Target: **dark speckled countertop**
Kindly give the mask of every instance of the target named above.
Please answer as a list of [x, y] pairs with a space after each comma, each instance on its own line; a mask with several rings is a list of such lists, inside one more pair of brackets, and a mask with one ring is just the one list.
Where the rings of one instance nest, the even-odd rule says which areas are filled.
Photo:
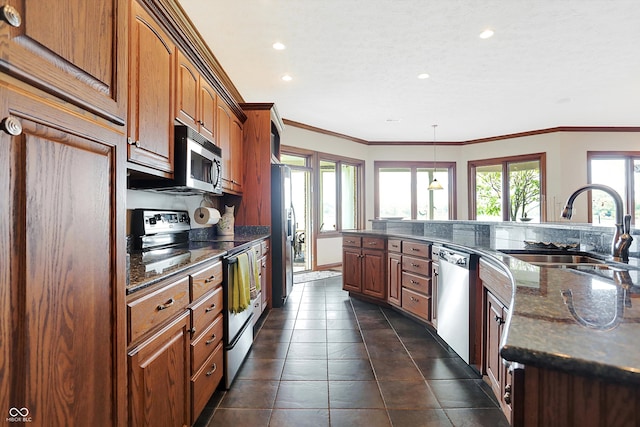
[[620, 271], [607, 270], [586, 272], [571, 269], [538, 267], [495, 250], [491, 243], [469, 246], [457, 244], [450, 240], [379, 230], [366, 230], [343, 234], [366, 234], [388, 237], [417, 239], [478, 253], [481, 257], [507, 272], [515, 286], [510, 305], [510, 316], [507, 322], [502, 344], [501, 355], [507, 360], [533, 366], [554, 368], [569, 372], [623, 382], [640, 384], [640, 259], [633, 259]]
[[258, 241], [270, 237], [269, 233], [237, 234], [231, 236], [205, 237], [190, 242], [188, 247], [172, 250], [172, 262], [166, 264], [161, 261], [154, 264], [147, 262], [143, 262], [143, 256], [141, 252], [134, 252], [130, 253], [129, 280], [127, 287], [127, 295], [153, 285], [161, 281], [181, 273], [189, 269], [251, 246]]

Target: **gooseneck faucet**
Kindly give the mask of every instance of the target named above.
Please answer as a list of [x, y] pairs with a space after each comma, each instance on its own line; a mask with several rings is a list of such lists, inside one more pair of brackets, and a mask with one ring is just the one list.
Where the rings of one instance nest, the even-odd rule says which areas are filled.
[[616, 259], [624, 261], [628, 261], [629, 255], [629, 248], [633, 239], [630, 234], [631, 214], [624, 215], [623, 210], [623, 201], [619, 194], [612, 188], [605, 185], [597, 184], [589, 184], [575, 190], [569, 197], [563, 210], [561, 216], [562, 218], [571, 219], [573, 206], [574, 201], [578, 195], [585, 191], [592, 190], [600, 190], [606, 192], [614, 199], [616, 212], [616, 219], [615, 230], [612, 245], [612, 256]]

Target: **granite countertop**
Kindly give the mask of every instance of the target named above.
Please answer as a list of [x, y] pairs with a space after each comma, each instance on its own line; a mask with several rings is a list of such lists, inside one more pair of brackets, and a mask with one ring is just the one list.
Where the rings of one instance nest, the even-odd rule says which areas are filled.
[[188, 247], [173, 250], [171, 254], [172, 262], [167, 264], [162, 261], [152, 264], [143, 261], [143, 256], [141, 252], [134, 252], [130, 253], [129, 270], [129, 279], [126, 291], [128, 295], [153, 285], [161, 281], [181, 273], [191, 268], [239, 251], [251, 246], [256, 242], [271, 236], [266, 233], [253, 233], [251, 234], [237, 234], [230, 236], [220, 236], [213, 238], [204, 238], [200, 240], [192, 240]]
[[570, 269], [541, 267], [525, 262], [487, 246], [466, 247], [444, 239], [377, 230], [363, 230], [343, 233], [423, 240], [473, 252], [509, 273], [514, 287], [509, 315], [503, 337], [501, 354], [505, 360], [540, 367], [547, 367], [589, 376], [595, 376], [612, 380], [640, 384], [640, 354], [637, 341], [640, 336], [640, 260], [633, 259], [619, 270], [599, 270], [581, 271]]

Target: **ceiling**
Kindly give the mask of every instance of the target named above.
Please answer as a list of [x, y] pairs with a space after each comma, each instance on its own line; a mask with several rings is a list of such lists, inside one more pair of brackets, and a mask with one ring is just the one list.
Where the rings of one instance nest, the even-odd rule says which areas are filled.
[[[436, 141], [464, 141], [563, 126], [640, 126], [640, 7], [637, 0], [249, 0], [236, 1], [178, 0], [246, 102], [274, 102], [282, 118], [368, 141], [434, 141], [433, 123], [438, 125]], [[496, 32], [490, 39], [481, 39], [478, 34], [488, 27]], [[285, 44], [287, 49], [278, 51], [271, 47], [276, 40]], [[280, 78], [286, 73], [294, 78], [287, 83]], [[429, 73], [428, 79], [417, 79], [419, 73]]]

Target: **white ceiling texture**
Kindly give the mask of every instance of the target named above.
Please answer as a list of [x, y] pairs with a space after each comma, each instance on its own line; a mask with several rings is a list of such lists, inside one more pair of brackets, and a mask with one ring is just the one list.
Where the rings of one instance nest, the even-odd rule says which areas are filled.
[[[640, 126], [640, 0], [178, 0], [246, 102], [275, 102], [282, 118], [368, 141], [433, 141], [432, 124], [438, 124], [437, 141], [458, 142], [562, 126]], [[490, 27], [495, 36], [481, 40], [479, 33]], [[274, 41], [287, 45], [279, 51], [272, 48]], [[419, 73], [429, 73], [429, 79], [417, 79]], [[280, 78], [287, 73], [293, 78], [287, 83]]]

